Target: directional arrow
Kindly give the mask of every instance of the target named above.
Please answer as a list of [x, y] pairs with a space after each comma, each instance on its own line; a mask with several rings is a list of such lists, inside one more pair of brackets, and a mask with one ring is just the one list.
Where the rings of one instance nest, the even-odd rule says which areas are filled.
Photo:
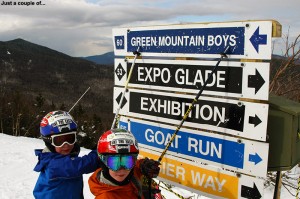
[[[120, 93], [116, 99], [116, 100], [119, 105], [122, 95], [122, 93]], [[126, 98], [124, 96], [123, 102], [122, 100], [121, 110], [123, 107], [127, 102]]]
[[255, 127], [262, 122], [258, 116], [256, 114], [255, 117], [249, 116], [249, 122], [250, 124], [254, 124]]
[[260, 35], [259, 32], [259, 27], [258, 27], [251, 37], [250, 40], [254, 48], [256, 49], [257, 53], [259, 53], [259, 45], [266, 45], [267, 43], [267, 35]]
[[255, 183], [254, 182], [254, 186], [253, 188], [245, 186], [242, 185], [241, 190], [241, 196], [245, 198], [252, 199], [260, 199], [262, 197], [258, 189], [257, 188]]
[[257, 68], [255, 74], [256, 75], [249, 75], [248, 78], [248, 87], [253, 88], [255, 88], [255, 94], [257, 93], [260, 88], [264, 85], [265, 81], [261, 75], [258, 71]]
[[255, 165], [262, 161], [262, 158], [256, 153], [254, 154], [249, 154], [249, 160], [250, 162], [254, 162], [255, 164]]

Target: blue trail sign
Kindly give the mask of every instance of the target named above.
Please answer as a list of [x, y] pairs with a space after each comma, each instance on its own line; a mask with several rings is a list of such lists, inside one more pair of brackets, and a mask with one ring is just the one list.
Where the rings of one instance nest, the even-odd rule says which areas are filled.
[[[182, 128], [176, 136], [171, 145], [168, 151], [168, 154], [179, 157], [214, 165], [231, 170], [234, 170], [238, 172], [261, 177], [266, 177], [268, 157], [268, 144], [260, 142], [245, 140], [199, 130], [195, 130]], [[122, 117], [119, 124], [121, 128], [130, 129], [137, 139], [140, 145], [151, 150], [155, 150], [161, 153], [172, 137], [175, 127], [173, 126], [131, 118]]]
[[182, 57], [219, 57], [219, 54], [224, 51], [228, 45], [230, 48], [229, 53], [230, 58], [257, 59], [271, 59], [271, 48], [272, 26], [272, 21], [246, 21], [242, 22], [215, 23], [195, 24], [187, 24], [163, 26], [142, 27], [124, 28], [113, 29], [114, 51], [116, 55], [129, 56], [139, 47], [143, 57], [144, 56], [159, 56]]

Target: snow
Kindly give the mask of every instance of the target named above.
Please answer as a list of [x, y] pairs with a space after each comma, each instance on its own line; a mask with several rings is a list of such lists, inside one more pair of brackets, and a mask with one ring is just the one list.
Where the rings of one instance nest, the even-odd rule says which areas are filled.
[[[34, 149], [40, 148], [44, 148], [44, 142], [39, 139], [23, 137], [15, 137], [0, 133], [0, 199], [28, 199], [33, 198], [32, 191], [38, 177], [39, 173], [32, 171], [37, 162], [37, 158], [34, 153]], [[185, 190], [177, 188], [173, 188], [174, 191], [187, 198], [200, 199], [207, 199], [207, 197], [197, 195]], [[84, 175], [84, 194], [86, 199], [90, 199], [94, 198], [89, 189], [87, 182], [88, 178], [92, 174]], [[292, 184], [297, 188], [297, 182], [300, 172], [300, 168], [296, 167], [289, 172], [289, 174], [293, 180]], [[273, 198], [274, 186], [272, 185], [264, 189], [264, 198], [269, 199]], [[288, 199], [296, 198], [288, 192], [286, 188], [282, 187], [281, 192], [281, 198]], [[162, 188], [162, 193], [166, 199], [170, 198], [174, 199], [179, 198], [172, 193]], [[81, 147], [81, 155], [87, 154], [90, 150]], [[295, 196], [295, 188], [291, 191]]]

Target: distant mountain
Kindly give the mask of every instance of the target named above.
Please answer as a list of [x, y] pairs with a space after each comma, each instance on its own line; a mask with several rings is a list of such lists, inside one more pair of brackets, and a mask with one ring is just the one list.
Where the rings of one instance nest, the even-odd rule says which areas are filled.
[[285, 59], [287, 58], [281, 55], [272, 54], [272, 59]]
[[[80, 57], [80, 58], [93, 62], [97, 64], [109, 65], [113, 65], [114, 63], [114, 59], [115, 57], [114, 52], [108, 52], [101, 55], [97, 55], [84, 57]], [[283, 56], [272, 54], [272, 59], [285, 59], [285, 57]], [[151, 58], [157, 59], [161, 58], [159, 57], [153, 57]]]
[[[284, 61], [282, 60], [286, 61], [288, 58], [284, 56], [280, 55], [272, 54], [272, 60], [277, 60], [275, 59], [280, 60]], [[297, 58], [299, 59], [295, 58], [295, 64], [300, 64], [300, 62], [299, 58]], [[299, 67], [298, 70], [300, 70]]]
[[110, 52], [100, 55], [91, 56], [85, 57], [80, 57], [82, 58], [93, 62], [99, 64], [109, 65], [113, 65], [114, 63], [114, 52]]

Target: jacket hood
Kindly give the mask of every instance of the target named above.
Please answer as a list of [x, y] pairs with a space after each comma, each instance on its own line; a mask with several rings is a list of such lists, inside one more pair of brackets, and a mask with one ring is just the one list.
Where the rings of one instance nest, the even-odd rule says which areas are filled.
[[[50, 149], [46, 147], [45, 149], [35, 149], [35, 155], [38, 156], [38, 162], [34, 169], [34, 171], [39, 172], [43, 170], [49, 163], [52, 159], [59, 158], [63, 156], [65, 156], [58, 153], [54, 153], [49, 150]], [[75, 157], [77, 157], [80, 151], [80, 149], [79, 145], [75, 143], [74, 147], [71, 153], [70, 152], [70, 156]]]
[[[43, 170], [55, 156], [59, 155], [60, 154], [49, 152], [43, 152], [43, 150], [41, 149], [35, 149], [35, 155], [38, 156], [38, 162], [34, 169], [34, 171], [35, 171], [39, 172]], [[45, 148], [44, 151], [46, 151]]]

